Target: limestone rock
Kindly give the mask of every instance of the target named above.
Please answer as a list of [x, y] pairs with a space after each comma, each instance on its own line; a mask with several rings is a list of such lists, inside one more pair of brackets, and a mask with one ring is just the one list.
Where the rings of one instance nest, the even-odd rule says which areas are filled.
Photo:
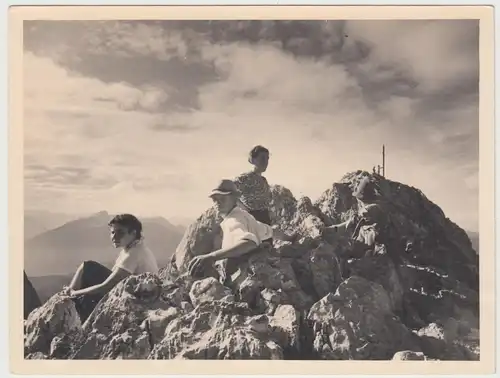
[[50, 353], [51, 342], [56, 335], [79, 333], [81, 329], [81, 322], [73, 301], [67, 297], [59, 294], [56, 294], [47, 301], [43, 306], [38, 308], [31, 312], [26, 322], [25, 332], [24, 347], [25, 355], [32, 353], [40, 352], [47, 355]]
[[[76, 359], [110, 359], [145, 358], [149, 355], [154, 337], [158, 320], [153, 314], [160, 314], [172, 307], [171, 303], [162, 300], [162, 282], [158, 277], [152, 274], [144, 274], [139, 276], [132, 276], [127, 278], [119, 284], [101, 300], [83, 326], [83, 331], [80, 339], [74, 340], [71, 355], [67, 358]], [[145, 324], [153, 318], [152, 332], [145, 328]]]
[[282, 349], [266, 335], [268, 326], [264, 317], [264, 325], [258, 325], [260, 318], [251, 322], [252, 312], [245, 303], [231, 303], [223, 301], [201, 302], [192, 312], [176, 319], [167, 326], [164, 339], [155, 346], [149, 357], [151, 359], [283, 359]]
[[421, 352], [407, 351], [399, 351], [393, 356], [392, 360], [403, 361], [410, 360], [414, 361], [421, 360], [427, 360], [426, 356]]
[[390, 359], [398, 350], [412, 349], [416, 343], [412, 334], [399, 320], [394, 314], [390, 298], [382, 286], [357, 276], [351, 276], [339, 286], [335, 294], [329, 294], [318, 302], [313, 305], [308, 315], [308, 319], [312, 322], [315, 333], [314, 349], [321, 359]]
[[151, 338], [151, 342], [155, 344], [162, 340], [164, 336], [165, 330], [167, 326], [170, 322], [181, 314], [181, 310], [175, 307], [171, 307], [165, 310], [156, 309], [148, 311], [147, 317], [142, 324], [140, 328], [149, 333]]
[[293, 355], [298, 356], [300, 353], [300, 313], [290, 305], [279, 305], [270, 321], [270, 325], [275, 335], [278, 344], [283, 347], [285, 353], [289, 351]]
[[175, 252], [174, 257], [175, 266], [181, 274], [186, 272], [189, 261], [195, 256], [206, 254], [220, 247], [221, 243], [221, 230], [219, 225], [221, 220], [218, 216], [214, 208], [211, 208], [206, 211], [193, 223], [189, 226]]
[[189, 295], [192, 303], [195, 307], [202, 303], [206, 302], [210, 302], [214, 300], [220, 300], [228, 296], [227, 300], [234, 301], [234, 297], [229, 289], [224, 287], [221, 283], [214, 278], [210, 277], [194, 282], [191, 288]]
[[478, 334], [474, 335], [474, 330], [461, 328], [461, 325], [454, 319], [449, 319], [443, 324], [432, 323], [421, 329], [417, 333], [421, 340], [422, 351], [431, 358], [442, 360], [479, 360], [479, 343]]

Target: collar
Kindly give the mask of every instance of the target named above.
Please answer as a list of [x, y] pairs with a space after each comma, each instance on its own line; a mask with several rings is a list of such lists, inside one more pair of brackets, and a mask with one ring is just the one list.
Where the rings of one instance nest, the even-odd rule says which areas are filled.
[[227, 218], [229, 216], [235, 211], [240, 208], [239, 207], [237, 203], [228, 213], [222, 216], [222, 218], [223, 220]]
[[133, 241], [124, 248], [125, 251], [128, 251], [133, 248], [142, 243], [144, 239], [143, 237], [140, 238]]

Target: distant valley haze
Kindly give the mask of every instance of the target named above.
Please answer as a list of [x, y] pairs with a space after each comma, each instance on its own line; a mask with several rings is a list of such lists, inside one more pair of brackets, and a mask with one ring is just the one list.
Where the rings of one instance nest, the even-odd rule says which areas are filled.
[[[59, 214], [52, 214], [48, 212], [27, 212], [29, 221], [25, 223], [25, 238], [24, 265], [28, 277], [67, 274], [74, 271], [82, 261], [92, 259], [109, 266], [113, 263], [118, 252], [111, 244], [107, 224], [113, 215], [103, 211], [98, 213], [71, 220], [58, 225], [56, 221], [65, 218]], [[175, 250], [183, 235], [185, 227], [174, 225], [164, 218], [160, 217], [140, 217], [144, 229], [143, 231], [147, 245], [152, 249], [161, 267], [166, 264]]]

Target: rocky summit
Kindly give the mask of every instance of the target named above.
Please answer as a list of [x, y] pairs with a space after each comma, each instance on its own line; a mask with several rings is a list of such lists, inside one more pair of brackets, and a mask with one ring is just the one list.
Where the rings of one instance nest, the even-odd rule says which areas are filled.
[[[32, 359], [301, 359], [348, 360], [479, 360], [479, 297], [478, 258], [467, 235], [418, 189], [359, 170], [346, 175], [313, 202], [307, 197], [296, 199], [288, 189], [278, 185], [272, 188], [274, 221], [284, 232], [296, 232], [299, 236], [294, 243], [275, 241], [274, 248], [265, 248], [248, 258], [248, 275], [231, 288], [223, 286], [215, 268], [202, 276], [192, 277], [187, 274], [187, 265], [193, 256], [207, 253], [219, 247], [221, 242], [220, 221], [213, 209], [207, 210], [188, 228], [171, 261], [158, 275], [146, 274], [126, 278], [102, 299], [85, 323], [81, 323], [72, 301], [58, 294], [31, 312], [25, 323], [25, 358]], [[354, 227], [362, 214], [359, 202], [352, 194], [362, 178], [367, 178], [374, 187], [377, 218], [369, 227], [377, 231], [376, 244], [370, 248], [353, 237]], [[327, 227], [352, 219], [349, 228], [336, 230]]]

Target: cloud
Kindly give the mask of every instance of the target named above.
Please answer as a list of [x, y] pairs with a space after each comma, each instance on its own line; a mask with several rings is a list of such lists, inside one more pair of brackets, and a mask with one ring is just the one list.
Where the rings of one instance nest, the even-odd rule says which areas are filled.
[[426, 92], [440, 91], [444, 88], [451, 87], [470, 79], [476, 86], [479, 70], [478, 46], [479, 28], [478, 20], [437, 20], [427, 21], [406, 20], [389, 22], [371, 21], [351, 21], [347, 23], [346, 32], [351, 38], [360, 39], [371, 47], [370, 63], [396, 65], [418, 82], [419, 91]]
[[54, 199], [73, 211], [84, 209], [119, 211], [123, 207], [142, 214], [195, 217], [210, 203], [206, 194], [221, 177], [232, 177], [249, 168], [245, 156], [253, 144], [264, 144], [273, 154], [267, 175], [270, 182], [285, 185], [297, 195], [316, 197], [347, 172], [380, 164], [382, 143], [387, 146], [387, 172], [390, 178], [420, 188], [454, 220], [465, 227], [477, 230], [478, 206], [478, 59], [477, 21], [458, 21], [220, 22], [181, 21], [171, 22], [37, 22], [27, 27], [25, 63], [26, 80], [25, 123], [27, 164], [83, 169], [85, 180], [79, 183], [46, 187], [51, 177], [29, 175], [28, 204], [48, 207]]

